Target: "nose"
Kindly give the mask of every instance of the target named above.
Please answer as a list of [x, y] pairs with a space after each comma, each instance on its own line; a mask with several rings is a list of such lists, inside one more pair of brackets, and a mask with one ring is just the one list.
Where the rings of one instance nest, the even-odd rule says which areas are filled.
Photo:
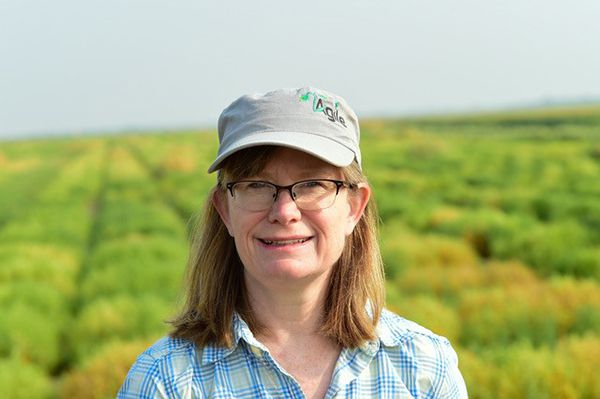
[[278, 192], [276, 199], [270, 208], [268, 218], [271, 223], [280, 223], [285, 225], [291, 222], [299, 220], [301, 217], [301, 213], [293, 199], [290, 190], [283, 189]]

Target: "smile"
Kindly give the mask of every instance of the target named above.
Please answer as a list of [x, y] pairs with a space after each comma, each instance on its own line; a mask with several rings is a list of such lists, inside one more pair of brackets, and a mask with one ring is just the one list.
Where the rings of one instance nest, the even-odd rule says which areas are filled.
[[284, 240], [273, 240], [259, 239], [261, 242], [267, 245], [272, 246], [281, 246], [297, 244], [303, 243], [309, 240], [312, 237], [307, 237], [305, 238], [296, 239]]

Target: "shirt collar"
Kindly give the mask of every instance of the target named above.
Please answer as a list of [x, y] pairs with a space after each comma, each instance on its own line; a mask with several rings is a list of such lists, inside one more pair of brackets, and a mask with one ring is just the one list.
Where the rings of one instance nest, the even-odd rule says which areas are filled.
[[391, 347], [397, 346], [410, 335], [410, 332], [406, 325], [406, 320], [399, 317], [387, 310], [383, 308], [376, 330], [377, 335], [379, 339], [384, 346]]
[[[266, 347], [256, 339], [245, 321], [239, 316], [237, 312], [234, 312], [232, 320], [233, 336], [233, 345], [229, 348], [212, 343], [208, 345], [203, 349], [202, 360], [203, 365], [216, 362], [226, 357], [236, 350], [241, 340], [245, 341], [246, 343], [263, 351], [269, 351]], [[399, 345], [406, 333], [405, 329], [398, 328], [397, 323], [393, 323], [391, 313], [384, 309], [376, 328], [377, 339], [365, 342], [357, 348], [369, 356], [373, 356], [379, 349], [381, 345], [391, 347]]]
[[250, 345], [265, 351], [268, 349], [256, 339], [245, 321], [239, 316], [237, 312], [234, 312], [232, 319], [233, 344], [230, 348], [218, 345], [215, 343], [208, 344], [203, 350], [202, 357], [202, 365], [205, 365], [216, 362], [226, 357], [235, 351], [242, 340]]

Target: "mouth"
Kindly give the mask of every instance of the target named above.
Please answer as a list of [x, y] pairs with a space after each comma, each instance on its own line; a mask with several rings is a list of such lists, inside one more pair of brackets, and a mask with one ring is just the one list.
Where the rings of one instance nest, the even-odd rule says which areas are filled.
[[313, 237], [303, 237], [305, 238], [290, 239], [280, 240], [272, 239], [274, 240], [263, 239], [259, 239], [259, 241], [265, 245], [274, 247], [292, 245], [305, 243]]

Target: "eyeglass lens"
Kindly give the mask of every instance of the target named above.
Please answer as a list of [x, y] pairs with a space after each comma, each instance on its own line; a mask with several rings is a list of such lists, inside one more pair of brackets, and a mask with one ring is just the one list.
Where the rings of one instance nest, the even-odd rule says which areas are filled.
[[235, 204], [243, 209], [258, 211], [268, 209], [276, 200], [279, 195], [284, 195], [286, 190], [291, 193], [292, 198], [300, 209], [307, 210], [315, 210], [327, 208], [332, 205], [335, 200], [338, 190], [338, 185], [335, 181], [321, 180], [313, 180], [307, 181], [299, 182], [290, 187], [281, 187], [268, 182], [253, 181], [243, 182], [238, 182], [233, 185], [231, 190]]

